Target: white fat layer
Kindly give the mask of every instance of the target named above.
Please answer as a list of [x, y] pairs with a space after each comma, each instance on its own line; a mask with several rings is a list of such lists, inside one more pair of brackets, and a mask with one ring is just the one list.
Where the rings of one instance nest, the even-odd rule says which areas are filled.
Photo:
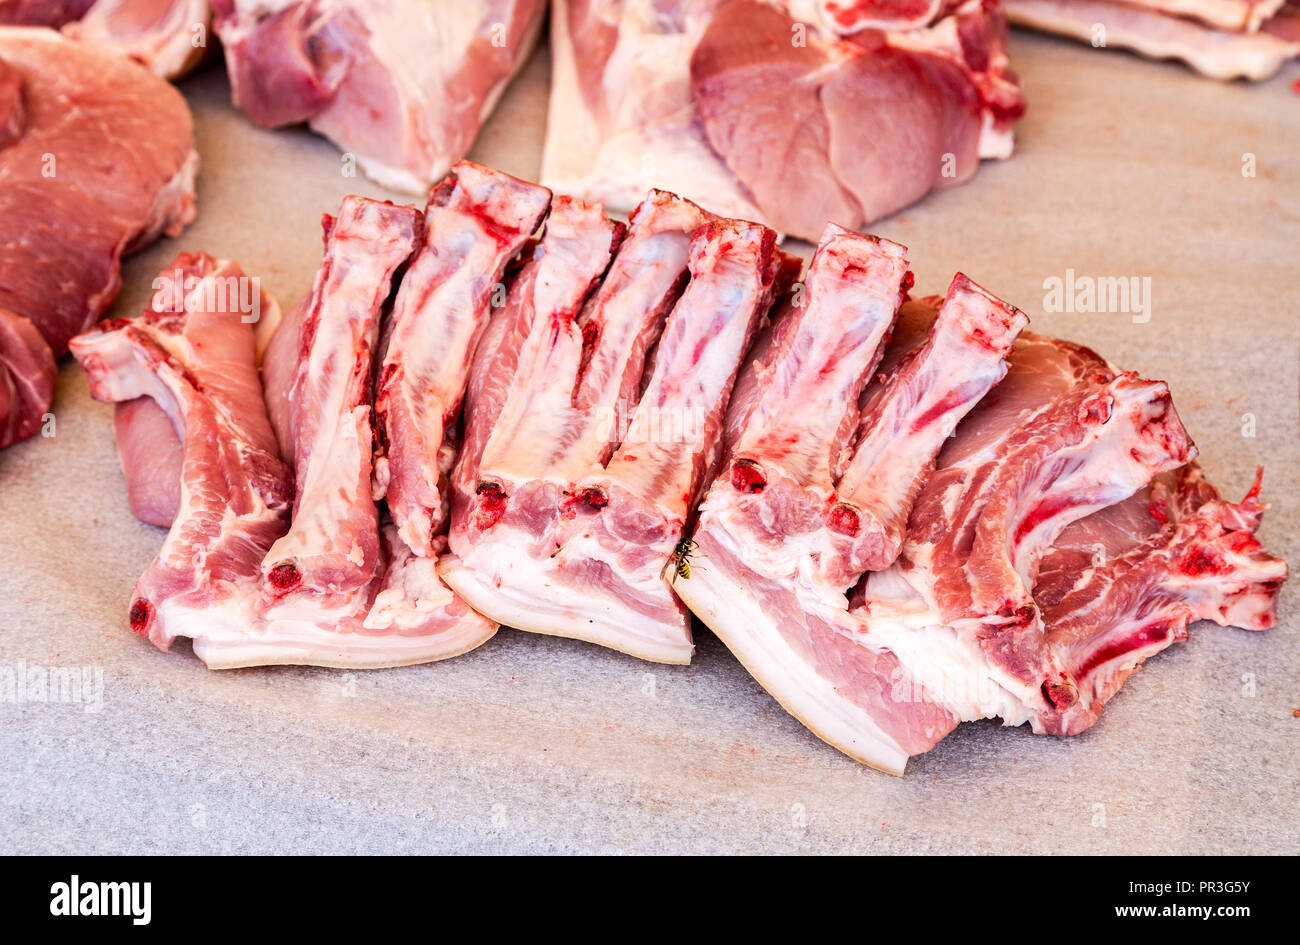
[[981, 650], [962, 639], [953, 627], [942, 625], [940, 617], [917, 600], [914, 607], [892, 607], [872, 599], [870, 615], [855, 613], [865, 626], [873, 643], [893, 652], [916, 690], [909, 696], [917, 701], [932, 701], [966, 721], [987, 718], [1002, 718], [1005, 725], [1018, 725], [1033, 718], [1022, 699], [1004, 687], [985, 659]]
[[[725, 644], [778, 702], [824, 741], [863, 763], [892, 774], [902, 775], [908, 758], [907, 754], [866, 712], [843, 697], [834, 686], [822, 677], [786, 642], [779, 628], [753, 598], [750, 590], [737, 583], [717, 567], [693, 569], [690, 579], [674, 578], [673, 589], [690, 608]], [[749, 546], [739, 547], [728, 530], [715, 525], [709, 528], [710, 537], [749, 565]]]
[[1091, 42], [1097, 24], [1104, 25], [1106, 46], [1126, 48], [1155, 59], [1179, 59], [1209, 77], [1222, 80], [1242, 78], [1258, 81], [1274, 75], [1286, 61], [1300, 54], [1300, 44], [1268, 33], [1227, 33], [1213, 30], [1191, 21], [1120, 3], [1086, 0], [1005, 0], [1008, 19], [1014, 23]]
[[[670, 623], [650, 617], [628, 606], [621, 598], [589, 584], [577, 585], [562, 570], [563, 561], [602, 560], [606, 554], [595, 540], [574, 539], [558, 556], [538, 558], [521, 551], [534, 542], [531, 536], [499, 523], [490, 535], [480, 539], [459, 555], [446, 555], [439, 561], [439, 572], [445, 583], [474, 609], [501, 624], [528, 631], [587, 640], [644, 658], [664, 662], [687, 663], [693, 651], [689, 625], [683, 614]], [[660, 598], [666, 606], [677, 606], [671, 591], [661, 574], [619, 574], [627, 584], [629, 594], [653, 599]]]
[[695, 115], [689, 82], [691, 57], [707, 25], [707, 17], [688, 16], [684, 33], [657, 33], [652, 0], [628, 0], [617, 12], [611, 4], [605, 16], [617, 18], [618, 36], [598, 93], [612, 112], [607, 126], [586, 106], [588, 91], [580, 87], [572, 38], [569, 31], [569, 0], [555, 0], [551, 23], [552, 85], [540, 181], [555, 190], [602, 202], [614, 210], [631, 211], [652, 188], [698, 196], [704, 208], [729, 218], [758, 219], [761, 215], [731, 171], [711, 147]]

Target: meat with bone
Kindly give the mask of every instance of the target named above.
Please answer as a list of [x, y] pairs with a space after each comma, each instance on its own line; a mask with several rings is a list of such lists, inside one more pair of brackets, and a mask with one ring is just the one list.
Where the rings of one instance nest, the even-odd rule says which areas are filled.
[[917, 27], [885, 31], [865, 27], [844, 5], [752, 0], [677, 0], [673, 2], [557, 0], [552, 21], [553, 82], [542, 175], [544, 184], [626, 210], [651, 186], [668, 187], [724, 215], [763, 220], [785, 232], [813, 240], [828, 218], [849, 225], [886, 216], [931, 191], [970, 178], [982, 157], [1009, 157], [1014, 123], [1024, 109], [1016, 77], [1007, 67], [1005, 22], [998, 3], [969, 0]]
[[35, 434], [52, 400], [54, 363], [67, 349], [68, 340], [100, 317], [118, 292], [120, 257], [164, 235], [175, 235], [195, 217], [194, 182], [198, 162], [188, 107], [176, 90], [129, 61], [41, 29], [0, 26], [0, 344], [0, 370], [6, 375], [0, 385], [0, 447]]
[[276, 127], [305, 122], [354, 157], [368, 176], [388, 187], [407, 192], [424, 192], [466, 154], [509, 80], [523, 64], [538, 35], [545, 9], [545, 0], [415, 0], [404, 4], [383, 0], [214, 0], [215, 28], [223, 43], [235, 103], [259, 126]]
[[[183, 473], [183, 442], [166, 411], [151, 397], [116, 403], [114, 410], [114, 424], [119, 456], [127, 486], [128, 501], [133, 512], [142, 522], [169, 528], [180, 510], [180, 485]], [[267, 326], [279, 325], [280, 317], [278, 304], [270, 293], [261, 288], [259, 279], [246, 277], [233, 263], [222, 262], [203, 276], [204, 291], [214, 294], [211, 306], [220, 305], [222, 311], [237, 312], [254, 326], [255, 351], [260, 362]], [[173, 265], [172, 270], [162, 279], [151, 306], [158, 311], [179, 306], [180, 299], [166, 297], [178, 287], [184, 288], [185, 279], [198, 280], [199, 276]], [[281, 457], [287, 461], [292, 460], [292, 450], [281, 449]]]
[[1145, 658], [1188, 636], [1187, 623], [1198, 619], [1251, 630], [1267, 629], [1276, 623], [1276, 595], [1288, 572], [1285, 563], [1265, 551], [1255, 536], [1264, 507], [1258, 500], [1259, 480], [1240, 504], [1225, 503], [1195, 463], [1161, 475], [1129, 499], [1067, 526], [1040, 564], [1034, 596], [1043, 613], [1050, 645], [1077, 684], [1079, 700], [1060, 720], [1059, 730], [1071, 735], [1095, 723], [1104, 704]]
[[414, 209], [349, 196], [335, 221], [328, 220], [325, 257], [309, 300], [286, 317], [268, 347], [268, 358], [282, 347], [280, 332], [298, 344], [297, 368], [286, 393], [273, 387], [288, 380], [282, 373], [265, 372], [267, 403], [287, 401], [298, 486], [292, 526], [262, 561], [260, 586], [249, 591], [263, 632], [225, 641], [219, 654], [209, 645], [206, 661], [234, 665], [286, 662], [347, 666], [390, 666], [452, 657], [480, 645], [494, 634], [496, 627], [455, 598], [437, 576], [433, 562], [413, 557], [390, 525], [381, 525], [372, 493], [371, 363], [380, 334], [380, 322], [396, 279], [421, 244], [425, 219]]
[[590, 234], [603, 248], [553, 296], [539, 292], [553, 281], [538, 276], [532, 287], [531, 324], [518, 356], [514, 379], [495, 419], [477, 415], [486, 405], [481, 397], [468, 421], [470, 429], [493, 422], [475, 477], [475, 490], [456, 515], [442, 573], [453, 589], [482, 613], [521, 629], [585, 639], [659, 662], [688, 663], [693, 649], [685, 611], [664, 578], [709, 468], [736, 371], [770, 299], [780, 264], [773, 231], [759, 225], [711, 218], [691, 203], [657, 191], [640, 206], [604, 280], [584, 307], [578, 305], [607, 258], [616, 230], [596, 210], [569, 203], [576, 224], [549, 232], [538, 265], [562, 256], [577, 234]]
[[[1225, 2], [1215, 6], [1196, 5], [1199, 11], [1239, 8], [1258, 29], [1224, 29], [1166, 13], [1147, 4], [1137, 5], [1127, 0], [1006, 0], [1007, 13], [1013, 23], [1093, 42], [1098, 24], [1105, 28], [1105, 46], [1128, 49], [1153, 59], [1179, 59], [1207, 77], [1223, 80], [1242, 78], [1258, 81], [1274, 76], [1287, 61], [1300, 56], [1300, 4], [1293, 2], [1279, 8], [1273, 4], [1246, 5]], [[1200, 19], [1213, 19], [1208, 11]]]
[[93, 397], [122, 404], [148, 396], [163, 410], [184, 441], [179, 506], [160, 553], [137, 584], [130, 610], [131, 628], [165, 650], [177, 635], [191, 635], [196, 623], [218, 622], [221, 610], [239, 603], [259, 577], [263, 555], [288, 527], [293, 474], [278, 458], [275, 438], [263, 408], [252, 327], [239, 311], [228, 308], [216, 279], [244, 276], [235, 264], [199, 255], [180, 257], [160, 278], [163, 290], [141, 318], [108, 322], [73, 340], [72, 351], [86, 372]]
[[[783, 705], [828, 742], [868, 764], [900, 774], [909, 756], [928, 750], [961, 720], [1000, 716], [1010, 725], [1029, 720], [1035, 731], [1071, 735], [1095, 723], [1102, 705], [1142, 659], [1185, 635], [1187, 621], [1203, 617], [1250, 628], [1270, 627], [1285, 565], [1265, 552], [1253, 535], [1261, 509], [1254, 492], [1237, 507], [1220, 501], [1189, 462], [1195, 453], [1162, 385], [1118, 372], [1087, 348], [1025, 334], [1012, 347], [1004, 380], [987, 373], [986, 392], [938, 453], [918, 493], [900, 498], [910, 520], [900, 556], [891, 567], [865, 575], [845, 598], [843, 573], [828, 575], [813, 542], [788, 543], [810, 525], [831, 533], [836, 506], [824, 500], [821, 516], [779, 517], [774, 510], [796, 508], [785, 485], [785, 456], [776, 452], [755, 462], [744, 446], [762, 441], [761, 424], [774, 421], [740, 400], [743, 389], [751, 400], [833, 375], [814, 360], [782, 373], [770, 351], [733, 403], [729, 468], [716, 480], [701, 509], [695, 540], [702, 568], [677, 577], [673, 587]], [[878, 403], [907, 371], [925, 322], [933, 318], [931, 352], [937, 351], [962, 278], [945, 299], [905, 303], [879, 382], [861, 400], [859, 444], [869, 443]], [[1013, 335], [1023, 321], [982, 292], [992, 324]], [[806, 328], [839, 338], [843, 325], [805, 317]], [[797, 311], [778, 320], [772, 337], [796, 334], [787, 322]], [[808, 283], [814, 291], [825, 263], [815, 256]], [[969, 355], [953, 359], [952, 373], [964, 374]], [[851, 390], [837, 395], [840, 407], [856, 403]], [[769, 443], [783, 430], [772, 425]]]
[[210, 0], [97, 0], [83, 16], [63, 27], [65, 34], [79, 41], [115, 51], [134, 59], [159, 76], [170, 79], [184, 75], [197, 65], [206, 51], [212, 14]]
[[[1067, 525], [1127, 498], [1157, 475], [1189, 462], [1196, 453], [1173, 408], [1166, 385], [1116, 371], [1087, 348], [1037, 336], [1022, 336], [1012, 355], [1009, 374], [959, 428], [938, 459], [938, 466], [912, 507], [907, 538], [899, 559], [890, 570], [867, 578], [863, 606], [868, 633], [892, 648], [910, 674], [945, 695], [944, 705], [964, 720], [997, 716], [1010, 725], [1030, 721], [1035, 731], [1060, 733], [1060, 718], [1078, 702], [1078, 684], [1049, 645], [1043, 620], [1031, 594], [1041, 560]], [[934, 658], [934, 636], [963, 659], [950, 664]]]
[[534, 232], [550, 205], [549, 191], [466, 161], [433, 190], [425, 216], [423, 241], [402, 282], [394, 304], [387, 347], [379, 372], [376, 413], [380, 450], [375, 466], [376, 498], [385, 498], [400, 539], [420, 558], [437, 555], [435, 543], [448, 519], [443, 499], [457, 421], [473, 355], [496, 296], [504, 291], [502, 280], [506, 266]]
[[[145, 318], [81, 336], [73, 345], [97, 396], [127, 405], [119, 418], [119, 442], [138, 514], [175, 519], [160, 561], [141, 579], [131, 624], [165, 650], [176, 636], [192, 636], [196, 653], [212, 668], [283, 663], [368, 667], [429, 661], [463, 653], [490, 638], [496, 627], [458, 600], [438, 578], [434, 561], [415, 558], [380, 519], [371, 495], [370, 359], [393, 280], [421, 240], [422, 218], [417, 210], [354, 197], [346, 199], [337, 219], [326, 218], [326, 256], [310, 298], [281, 323], [267, 351], [291, 355], [295, 371], [265, 373], [268, 388], [287, 383], [290, 390], [265, 390], [258, 376], [254, 316], [216, 300], [230, 300], [229, 278], [245, 278], [233, 264], [183, 256], [159, 278], [163, 287]], [[180, 430], [184, 457], [179, 469], [179, 510], [169, 510], [166, 445]], [[282, 402], [298, 477], [279, 459], [280, 443], [266, 404]], [[145, 396], [166, 410], [173, 430], [158, 426], [155, 414], [140, 410]], [[185, 341], [155, 341], [161, 327]], [[178, 400], [192, 411], [180, 415], [171, 403]], [[274, 471], [275, 497], [265, 481]]]
[[268, 602], [278, 601], [288, 593], [305, 592], [326, 597], [352, 597], [369, 588], [382, 568], [377, 512], [372, 496], [371, 357], [378, 339], [380, 318], [397, 273], [417, 249], [424, 222], [414, 209], [349, 196], [328, 228], [326, 251], [299, 329], [299, 358], [289, 397], [293, 410], [296, 493], [293, 525], [270, 551], [263, 565]]

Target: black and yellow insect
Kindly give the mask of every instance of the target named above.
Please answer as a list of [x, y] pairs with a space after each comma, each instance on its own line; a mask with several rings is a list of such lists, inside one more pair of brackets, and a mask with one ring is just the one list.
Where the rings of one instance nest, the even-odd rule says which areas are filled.
[[[691, 561], [698, 546], [696, 542], [688, 538], [683, 538], [676, 544], [673, 555], [677, 575], [684, 579], [690, 579], [692, 566]], [[694, 566], [698, 569], [704, 570], [698, 563]]]

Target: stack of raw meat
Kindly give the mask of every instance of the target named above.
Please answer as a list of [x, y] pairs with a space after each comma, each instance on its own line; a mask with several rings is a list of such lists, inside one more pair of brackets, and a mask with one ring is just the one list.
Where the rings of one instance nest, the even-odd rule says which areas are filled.
[[[1260, 547], [1258, 483], [1241, 503], [1224, 502], [1204, 479], [1165, 384], [1120, 371], [1085, 347], [1024, 332], [1025, 315], [959, 274], [944, 297], [913, 298], [905, 247], [828, 225], [805, 274], [765, 225], [716, 216], [668, 192], [652, 191], [624, 226], [600, 208], [465, 162], [434, 190], [425, 212], [351, 196], [326, 224], [325, 255], [311, 295], [279, 322], [261, 363], [252, 327], [215, 287], [241, 275], [232, 263], [182, 256], [143, 317], [106, 324], [72, 342], [98, 399], [155, 404], [117, 429], [135, 506], [169, 510], [172, 529], [130, 604], [131, 627], [164, 648], [182, 634], [213, 668], [276, 662], [375, 667], [443, 658], [483, 643], [501, 625], [595, 642], [654, 661], [687, 663], [693, 611], [784, 705], [830, 743], [864, 762], [894, 773], [964, 720], [994, 717], [1056, 735], [1085, 730], [1141, 660], [1184, 638], [1195, 619], [1259, 630], [1271, 626], [1286, 565]], [[166, 469], [132, 454], [148, 436]]]
[[1125, 48], [1156, 59], [1178, 59], [1211, 78], [1263, 80], [1275, 74], [1286, 61], [1300, 56], [1300, 0], [1004, 0], [1008, 15], [1014, 23], [1083, 40], [1097, 47]]

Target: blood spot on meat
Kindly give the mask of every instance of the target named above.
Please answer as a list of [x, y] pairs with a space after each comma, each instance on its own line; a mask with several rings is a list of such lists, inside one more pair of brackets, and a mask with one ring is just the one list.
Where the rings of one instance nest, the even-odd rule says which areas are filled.
[[1032, 604], [1026, 604], [1018, 607], [1013, 606], [1013, 602], [1007, 602], [998, 610], [998, 616], [1003, 617], [1008, 624], [1024, 626], [1032, 622], [1037, 614], [1037, 607]]
[[757, 462], [747, 459], [738, 459], [732, 463], [731, 479], [732, 485], [737, 491], [748, 494], [761, 493], [767, 484], [766, 477], [762, 469]]
[[1113, 405], [1113, 399], [1107, 394], [1098, 394], [1083, 401], [1079, 408], [1078, 419], [1081, 424], [1090, 425], [1097, 425], [1107, 422], [1111, 417]]
[[478, 498], [471, 516], [471, 526], [480, 531], [488, 530], [497, 524], [505, 514], [507, 503], [507, 495], [502, 484], [491, 480], [483, 480], [476, 486], [475, 493]]
[[841, 503], [836, 505], [828, 515], [827, 525], [830, 530], [849, 537], [855, 537], [860, 533], [861, 521], [859, 513], [853, 506]]
[[268, 573], [268, 581], [277, 589], [283, 591], [292, 590], [302, 582], [302, 573], [294, 562], [283, 562], [272, 567]]
[[1071, 681], [1064, 679], [1044, 682], [1041, 688], [1045, 697], [1057, 710], [1064, 710], [1070, 708], [1078, 701], [1078, 690]]
[[574, 497], [574, 501], [588, 511], [597, 512], [608, 505], [609, 499], [604, 490], [599, 487], [592, 486], [581, 489]]
[[1213, 549], [1203, 546], [1199, 546], [1191, 549], [1180, 559], [1179, 566], [1183, 573], [1194, 576], [1209, 574], [1220, 575], [1229, 573], [1232, 569], [1231, 564]]
[[130, 607], [129, 616], [131, 630], [141, 636], [147, 636], [154, 616], [154, 608], [150, 602], [142, 598], [136, 598]]

